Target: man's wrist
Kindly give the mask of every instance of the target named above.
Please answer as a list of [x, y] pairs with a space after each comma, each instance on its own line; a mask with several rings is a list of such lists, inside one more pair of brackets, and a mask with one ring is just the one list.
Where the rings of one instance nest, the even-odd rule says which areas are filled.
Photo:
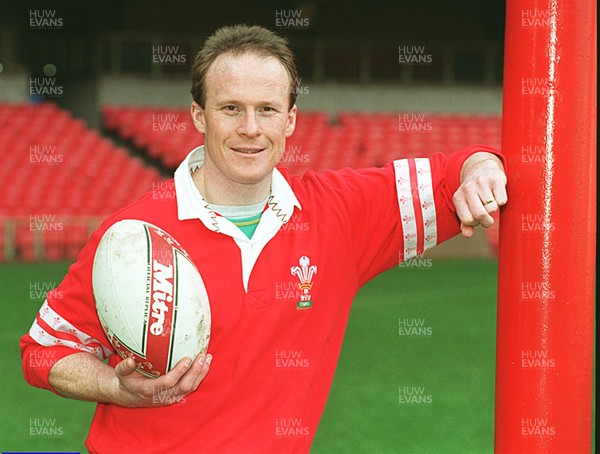
[[104, 403], [118, 403], [119, 385], [119, 381], [113, 368], [112, 370], [107, 372], [103, 369], [102, 373], [96, 374], [96, 386], [98, 390], [98, 401]]
[[460, 182], [461, 184], [470, 173], [479, 168], [488, 167], [504, 171], [504, 167], [501, 160], [497, 156], [492, 153], [482, 151], [475, 153], [467, 158], [464, 162], [460, 174]]

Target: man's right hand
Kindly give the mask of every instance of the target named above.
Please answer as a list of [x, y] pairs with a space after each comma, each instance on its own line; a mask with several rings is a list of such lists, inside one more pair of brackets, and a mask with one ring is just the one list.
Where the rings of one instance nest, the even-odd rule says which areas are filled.
[[119, 405], [127, 407], [146, 407], [168, 405], [178, 402], [188, 394], [196, 390], [209, 371], [212, 356], [200, 354], [192, 361], [189, 357], [181, 359], [173, 369], [163, 376], [156, 378], [149, 378], [135, 370], [135, 361], [131, 358], [126, 358], [115, 367], [115, 378], [111, 384], [115, 387], [113, 401]]

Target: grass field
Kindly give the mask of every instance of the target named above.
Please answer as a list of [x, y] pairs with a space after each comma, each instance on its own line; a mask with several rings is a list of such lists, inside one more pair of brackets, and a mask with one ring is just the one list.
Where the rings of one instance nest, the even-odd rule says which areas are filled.
[[[334, 383], [324, 415], [313, 444], [312, 453], [445, 453], [493, 453], [494, 362], [496, 263], [491, 260], [455, 260], [431, 259], [414, 268], [393, 269], [375, 279], [362, 289], [355, 301]], [[64, 263], [0, 265], [0, 287], [2, 291], [1, 370], [0, 451], [86, 451], [83, 444], [94, 410], [94, 404], [62, 399], [48, 392], [29, 387], [22, 378], [18, 344], [19, 337], [28, 330], [43, 299], [43, 289], [59, 282], [69, 266]], [[55, 428], [52, 435], [36, 435], [31, 426], [38, 422]]]

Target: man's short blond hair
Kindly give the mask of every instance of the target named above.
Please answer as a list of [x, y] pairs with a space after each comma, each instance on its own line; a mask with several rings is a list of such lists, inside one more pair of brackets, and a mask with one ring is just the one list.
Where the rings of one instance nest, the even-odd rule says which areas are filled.
[[299, 80], [294, 55], [286, 39], [265, 28], [258, 26], [235, 25], [220, 28], [207, 38], [194, 60], [191, 71], [192, 81], [191, 93], [194, 101], [201, 107], [205, 108], [206, 94], [205, 78], [209, 68], [218, 56], [225, 54], [238, 55], [249, 53], [264, 57], [275, 57], [284, 67], [289, 77], [289, 110], [293, 107], [296, 101], [298, 84]]

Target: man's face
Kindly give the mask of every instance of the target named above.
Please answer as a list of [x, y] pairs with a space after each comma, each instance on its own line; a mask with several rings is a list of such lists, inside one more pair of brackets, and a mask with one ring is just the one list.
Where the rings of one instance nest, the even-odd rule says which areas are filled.
[[288, 74], [282, 64], [275, 57], [263, 57], [250, 53], [236, 56], [227, 54], [220, 55], [209, 68], [205, 80], [205, 104], [204, 109], [192, 102], [192, 116], [196, 128], [205, 135], [205, 173], [217, 176], [238, 184], [254, 184], [270, 180], [272, 170], [281, 158], [285, 147], [285, 139], [294, 132], [296, 117], [296, 105], [289, 109], [289, 97], [290, 83]]

